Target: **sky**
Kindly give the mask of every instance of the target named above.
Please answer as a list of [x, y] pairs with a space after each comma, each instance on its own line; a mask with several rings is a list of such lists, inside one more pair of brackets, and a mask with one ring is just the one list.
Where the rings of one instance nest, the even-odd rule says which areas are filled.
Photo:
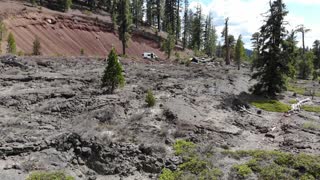
[[[252, 34], [259, 31], [259, 29], [263, 24], [264, 17], [261, 15], [269, 10], [269, 0], [190, 0], [190, 8], [195, 8], [199, 3], [202, 7], [204, 14], [212, 13], [217, 31], [217, 35], [221, 38], [221, 32], [224, 26], [224, 19], [229, 16], [229, 28], [230, 34], [234, 35], [236, 39], [241, 33], [246, 48], [252, 49], [250, 39]], [[310, 32], [306, 33], [305, 38], [306, 47], [312, 47], [313, 42], [317, 39], [320, 40], [320, 19], [320, 0], [282, 0], [286, 5], [286, 7], [289, 12], [285, 19], [289, 24], [285, 27], [290, 31], [302, 23], [307, 28], [312, 30]], [[297, 40], [299, 40], [298, 46], [302, 46], [301, 39], [301, 32], [297, 36]]]

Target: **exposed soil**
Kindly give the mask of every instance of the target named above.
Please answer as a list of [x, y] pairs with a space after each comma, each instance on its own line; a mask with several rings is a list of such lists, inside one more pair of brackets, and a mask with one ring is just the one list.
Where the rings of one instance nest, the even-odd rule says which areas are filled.
[[[83, 14], [77, 10], [71, 11], [68, 13], [63, 13], [49, 10], [45, 8], [38, 9], [19, 2], [11, 1], [2, 1], [0, 8], [0, 19], [3, 19], [7, 29], [14, 34], [16, 41], [18, 51], [28, 54], [32, 53], [32, 44], [36, 36], [39, 37], [41, 44], [41, 51], [42, 55], [57, 56], [71, 56], [69, 55], [79, 56], [82, 48], [84, 51], [85, 55], [94, 56], [106, 56], [113, 46], [115, 47], [118, 53], [122, 53], [122, 45], [120, 41], [116, 30], [111, 22], [110, 16], [91, 15], [89, 16]], [[127, 55], [134, 58], [141, 58], [143, 52], [153, 52], [162, 59], [167, 58], [160, 49], [156, 34], [142, 28], [132, 30], [132, 39], [128, 42]], [[3, 52], [5, 52], [6, 45], [3, 41]]]
[[[162, 168], [179, 164], [179, 160], [172, 153], [172, 144], [176, 138], [183, 138], [205, 146], [209, 145], [216, 148], [227, 147], [232, 150], [249, 149], [281, 150], [295, 153], [300, 152], [320, 154], [320, 130], [303, 129], [302, 124], [310, 120], [320, 124], [319, 114], [302, 111], [288, 117], [281, 113], [273, 113], [262, 111], [261, 117], [255, 115], [256, 109], [247, 104], [247, 100], [255, 98], [245, 93], [253, 82], [249, 82], [250, 74], [249, 67], [237, 72], [236, 67], [221, 67], [216, 63], [209, 65], [192, 65], [188, 67], [180, 65], [158, 64], [149, 65], [123, 60], [126, 80], [125, 88], [117, 90], [115, 94], [104, 94], [104, 90], [100, 88], [100, 81], [106, 62], [100, 60], [81, 58], [56, 58], [30, 57], [18, 58], [4, 55], [0, 60], [0, 157], [0, 179], [24, 179], [29, 172], [35, 170], [63, 170], [79, 179], [121, 179], [156, 179]], [[145, 97], [147, 89], [153, 89], [157, 102], [154, 108], [146, 108]], [[239, 105], [246, 105], [253, 114], [238, 112]], [[291, 93], [286, 93], [283, 102], [293, 98]], [[227, 179], [229, 169], [225, 166], [223, 179]], [[232, 160], [222, 159], [220, 164], [230, 164]], [[319, 105], [320, 99], [316, 97], [312, 102]]]

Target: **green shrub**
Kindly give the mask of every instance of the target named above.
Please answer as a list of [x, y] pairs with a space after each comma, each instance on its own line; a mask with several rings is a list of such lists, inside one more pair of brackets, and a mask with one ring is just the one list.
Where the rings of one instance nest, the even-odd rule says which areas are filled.
[[153, 93], [150, 89], [149, 91], [148, 89], [145, 101], [146, 102], [148, 107], [153, 107], [154, 106], [156, 101], [154, 97]]
[[251, 104], [258, 108], [266, 111], [275, 112], [286, 112], [290, 110], [292, 108], [288, 105], [283, 103], [276, 100], [259, 100], [261, 101], [257, 101], [251, 102]]
[[71, 176], [66, 175], [64, 172], [42, 172], [38, 171], [40, 172], [33, 172], [28, 176], [26, 180], [74, 180], [76, 179]]
[[236, 171], [238, 176], [242, 177], [243, 178], [247, 177], [248, 176], [253, 173], [250, 167], [249, 168], [247, 164], [241, 164], [239, 165], [234, 165], [233, 167]]
[[270, 164], [272, 165], [264, 166], [262, 169], [259, 175], [260, 179], [269, 180], [276, 180], [274, 179], [281, 180], [279, 179], [284, 180], [291, 179], [293, 178], [289, 178], [285, 173], [285, 168], [284, 168], [280, 166], [275, 164]]
[[176, 155], [181, 155], [191, 153], [195, 150], [196, 146], [194, 143], [183, 140], [177, 140], [173, 146], [173, 148], [175, 152]]
[[14, 36], [10, 31], [7, 41], [8, 45], [7, 49], [8, 53], [16, 54], [16, 44]]
[[309, 112], [320, 112], [320, 106], [315, 106], [304, 105], [303, 104], [302, 109]]
[[81, 48], [80, 50], [80, 54], [82, 57], [85, 53], [83, 48]]
[[179, 178], [181, 176], [182, 172], [181, 171], [177, 171], [173, 172], [169, 169], [165, 168], [162, 171], [162, 172], [159, 177], [159, 180], [175, 180]]
[[209, 169], [208, 168], [208, 163], [205, 161], [201, 160], [197, 157], [192, 157], [192, 158], [180, 165], [179, 166], [180, 169], [184, 171], [188, 171], [192, 173], [193, 174], [198, 175], [205, 170]]
[[109, 93], [113, 93], [116, 88], [119, 87], [123, 87], [125, 83], [125, 81], [124, 77], [122, 73], [123, 69], [121, 64], [118, 59], [118, 57], [116, 53], [114, 48], [113, 47], [110, 53], [109, 52], [108, 60], [108, 64], [106, 68], [105, 69], [104, 74], [102, 78], [102, 87], [107, 87]]

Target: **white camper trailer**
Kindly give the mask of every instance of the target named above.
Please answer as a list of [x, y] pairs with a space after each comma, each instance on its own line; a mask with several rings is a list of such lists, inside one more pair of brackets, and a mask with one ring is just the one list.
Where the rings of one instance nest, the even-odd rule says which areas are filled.
[[149, 52], [144, 52], [142, 55], [144, 59], [158, 59], [158, 57], [155, 53]]

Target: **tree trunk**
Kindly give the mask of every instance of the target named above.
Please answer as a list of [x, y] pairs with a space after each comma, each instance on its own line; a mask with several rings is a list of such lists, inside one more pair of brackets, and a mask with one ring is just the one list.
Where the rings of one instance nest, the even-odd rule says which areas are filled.
[[302, 31], [302, 36], [303, 50], [303, 54], [305, 54], [305, 44], [304, 31]]
[[125, 40], [122, 40], [122, 43], [123, 55], [126, 55], [126, 44]]

